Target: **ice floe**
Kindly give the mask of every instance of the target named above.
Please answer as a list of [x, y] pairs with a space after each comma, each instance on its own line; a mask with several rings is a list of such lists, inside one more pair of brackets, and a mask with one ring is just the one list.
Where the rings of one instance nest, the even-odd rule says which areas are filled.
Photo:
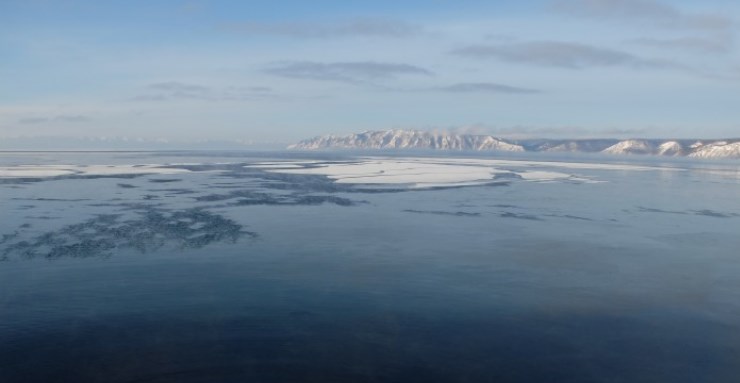
[[[521, 179], [525, 181], [540, 182], [568, 181], [581, 182], [596, 182], [587, 178], [557, 171], [534, 169], [543, 166], [553, 167], [552, 163], [496, 160], [424, 158], [383, 158], [371, 157], [352, 162], [320, 163], [313, 162], [269, 163], [258, 163], [250, 166], [274, 173], [316, 175], [324, 175], [337, 183], [379, 185], [389, 184], [398, 185], [407, 185], [414, 188], [447, 187], [481, 185], [503, 180]], [[575, 164], [578, 169], [589, 168], [604, 169], [595, 164], [591, 167], [586, 167], [593, 164]], [[565, 167], [560, 163], [555, 163], [555, 167]], [[627, 167], [619, 165], [618, 169], [622, 170]]]
[[154, 174], [176, 174], [189, 172], [188, 170], [148, 164], [149, 165], [40, 165], [28, 165], [6, 166], [0, 167], [0, 178], [44, 178], [66, 176], [104, 176], [121, 175]]

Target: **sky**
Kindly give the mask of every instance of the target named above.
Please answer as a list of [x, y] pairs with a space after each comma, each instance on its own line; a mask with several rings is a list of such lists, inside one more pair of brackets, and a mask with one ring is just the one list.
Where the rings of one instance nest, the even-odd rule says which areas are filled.
[[0, 0], [0, 140], [27, 137], [54, 139], [89, 137], [180, 142], [227, 141], [256, 144], [288, 143], [323, 134], [345, 134], [367, 130], [414, 129], [492, 134], [506, 138], [705, 138], [740, 137], [740, 54], [737, 39], [740, 28], [740, 2], [733, 0], [675, 1], [641, 0], [571, 0], [487, 1], [467, 0], [352, 1], [172, 0], [150, 1]]

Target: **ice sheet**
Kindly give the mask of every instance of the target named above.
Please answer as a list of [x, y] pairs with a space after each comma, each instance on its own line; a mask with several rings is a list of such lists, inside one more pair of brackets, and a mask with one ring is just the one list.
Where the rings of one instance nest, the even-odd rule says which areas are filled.
[[[293, 162], [288, 166], [277, 163], [261, 163], [255, 165], [273, 173], [324, 175], [338, 183], [349, 184], [404, 184], [416, 188], [470, 185], [474, 185], [490, 183], [499, 175], [511, 175], [510, 180], [518, 177], [524, 180], [540, 182], [571, 179], [575, 180], [582, 179], [566, 173], [550, 171], [528, 170], [516, 171], [499, 167], [499, 162], [486, 160], [449, 159], [427, 158], [385, 158], [366, 158], [354, 163], [331, 163], [310, 167], [300, 167], [300, 163]], [[514, 161], [504, 161], [505, 165]]]
[[145, 165], [39, 165], [24, 165], [0, 167], [0, 178], [43, 178], [74, 175], [81, 176], [131, 175], [132, 174], [176, 174], [190, 172], [185, 169], [163, 167], [163, 165], [154, 165], [149, 164]]

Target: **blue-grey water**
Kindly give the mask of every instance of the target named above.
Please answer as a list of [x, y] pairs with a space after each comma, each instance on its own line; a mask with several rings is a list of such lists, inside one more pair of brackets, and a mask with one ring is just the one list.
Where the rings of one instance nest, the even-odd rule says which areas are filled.
[[[669, 161], [641, 158], [628, 160], [658, 167], [648, 171], [574, 169], [566, 171], [603, 183], [504, 181], [484, 186], [428, 190], [376, 189], [334, 183], [322, 176], [281, 175], [243, 167], [251, 162], [304, 159], [308, 153], [0, 153], [0, 166], [35, 164], [169, 164], [192, 171], [186, 174], [0, 179], [0, 382], [673, 382], [740, 382], [740, 165], [736, 162]], [[347, 154], [310, 154], [313, 160], [353, 160]], [[584, 156], [583, 161], [626, 161]]]

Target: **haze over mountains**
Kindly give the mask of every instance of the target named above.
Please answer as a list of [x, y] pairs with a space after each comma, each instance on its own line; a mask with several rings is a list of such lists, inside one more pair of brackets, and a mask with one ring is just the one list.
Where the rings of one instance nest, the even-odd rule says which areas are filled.
[[388, 130], [386, 131], [370, 131], [342, 136], [327, 135], [305, 140], [288, 147], [289, 149], [308, 150], [335, 149], [421, 149], [475, 151], [542, 152], [570, 152], [601, 153], [619, 155], [629, 155], [634, 154], [668, 156], [682, 156], [700, 158], [740, 158], [740, 139], [710, 140], [633, 139], [624, 140], [612, 139], [576, 139], [572, 140], [546, 139], [507, 140], [487, 135], [455, 134], [408, 130]]
[[285, 148], [287, 142], [256, 141], [239, 139], [230, 139], [196, 140], [159, 138], [94, 136], [82, 137], [65, 137], [61, 136], [41, 137], [21, 137], [0, 138], [0, 151], [157, 151], [162, 150], [166, 151], [177, 150], [280, 150]]

